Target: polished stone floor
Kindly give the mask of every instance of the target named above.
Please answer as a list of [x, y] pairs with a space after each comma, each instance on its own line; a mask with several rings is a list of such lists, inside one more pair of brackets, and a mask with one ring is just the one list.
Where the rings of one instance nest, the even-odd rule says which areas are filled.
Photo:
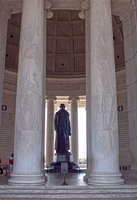
[[[65, 174], [65, 181], [68, 185], [69, 186], [74, 186], [72, 185], [79, 186], [85, 186], [88, 184], [83, 180], [83, 176], [86, 174], [83, 172], [78, 173], [80, 172], [76, 173], [71, 173]], [[47, 178], [46, 185], [49, 186], [51, 185], [56, 186], [62, 185], [62, 184], [64, 181], [64, 174], [58, 173], [46, 173]], [[124, 175], [122, 176], [125, 181], [124, 181], [126, 185], [128, 184], [133, 185], [137, 185], [137, 178], [135, 179], [129, 179], [125, 178], [127, 173], [129, 172], [126, 171], [121, 173]], [[8, 180], [10, 177], [8, 174], [6, 177], [5, 173], [4, 175], [0, 176], [0, 185], [8, 185]]]
[[[65, 174], [65, 181], [68, 185], [69, 186], [84, 186], [89, 185], [83, 180], [83, 176], [86, 174], [83, 172], [80, 172], [76, 173], [71, 173]], [[49, 186], [61, 186], [64, 181], [64, 174], [58, 173], [46, 173], [47, 178], [46, 185]], [[134, 179], [126, 178], [126, 176], [128, 173], [128, 171], [123, 171], [122, 173], [122, 177], [124, 180], [124, 184], [127, 185], [137, 185], [137, 177]], [[10, 177], [10, 175], [7, 175], [7, 177], [4, 173], [4, 175], [0, 176], [0, 185], [8, 185], [8, 180]]]
[[137, 200], [137, 178], [134, 177], [134, 179], [126, 178], [127, 172], [128, 171], [124, 172], [123, 173], [123, 177], [125, 181], [124, 185], [118, 186], [106, 186], [108, 187], [101, 186], [97, 187], [97, 186], [88, 185], [84, 180], [83, 182], [83, 177], [86, 173], [69, 173], [65, 175], [65, 182], [69, 185], [62, 185], [64, 181], [64, 175], [60, 173], [46, 173], [47, 177], [46, 185], [42, 186], [33, 186], [35, 187], [26, 186], [22, 187], [18, 186], [12, 186], [8, 185], [8, 179], [10, 178], [9, 174], [7, 177], [6, 175], [0, 176], [0, 200], [6, 200], [11, 199], [18, 200], [23, 200], [27, 199], [32, 200], [50, 199], [59, 200], [73, 200], [71, 199], [77, 200], [94, 199], [99, 200], [103, 199], [112, 200]]
[[[87, 185], [85, 181], [83, 181], [83, 176], [86, 174], [84, 173], [67, 173], [69, 174], [65, 174], [65, 181], [68, 185], [69, 186], [75, 185], [78, 186], [82, 186]], [[53, 186], [57, 186], [62, 185], [62, 184], [64, 181], [64, 174], [58, 173], [46, 173], [47, 178], [46, 185], [48, 186], [52, 185]], [[5, 175], [1, 176], [0, 177], [0, 185], [8, 185], [8, 180], [10, 177], [9, 175], [5, 176]]]

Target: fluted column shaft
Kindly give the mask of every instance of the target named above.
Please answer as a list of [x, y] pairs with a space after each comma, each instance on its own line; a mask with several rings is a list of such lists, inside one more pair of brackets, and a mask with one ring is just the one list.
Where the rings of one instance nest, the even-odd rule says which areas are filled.
[[54, 100], [57, 98], [51, 97], [47, 97], [47, 129], [46, 144], [46, 166], [48, 166], [53, 162], [54, 148], [55, 150], [54, 141]]
[[91, 55], [90, 59], [91, 67], [90, 73], [91, 79], [91, 87], [89, 88], [91, 92], [91, 161], [92, 171], [89, 180], [88, 179], [89, 184], [99, 185], [100, 184], [119, 184], [123, 183], [119, 169], [119, 152], [118, 135], [117, 112], [116, 89], [115, 67], [114, 60], [113, 38], [112, 25], [111, 0], [90, 0], [90, 43]]
[[[46, 37], [44, 37], [43, 45], [44, 43], [43, 50], [43, 98], [42, 107], [43, 105], [42, 112], [43, 112], [42, 117], [42, 128], [43, 126], [42, 135], [42, 139], [41, 137], [42, 141], [41, 150], [42, 151], [41, 162], [42, 171], [45, 173], [44, 169], [45, 153], [45, 111], [46, 101], [45, 103], [46, 96], [45, 98], [46, 90], [46, 80], [45, 82], [46, 78]], [[44, 36], [46, 35], [47, 21], [46, 19], [47, 11], [48, 10], [44, 10], [44, 20], [45, 18], [44, 23]]]
[[16, 109], [15, 125], [14, 148], [14, 162], [13, 173], [9, 182], [11, 184], [43, 184], [44, 180], [42, 172], [41, 161], [42, 151], [41, 153], [42, 137], [42, 129], [43, 131], [42, 122], [42, 113], [43, 79], [43, 47], [44, 7], [44, 0], [23, 0], [22, 21], [21, 26], [20, 49], [19, 56], [18, 79], [17, 86]]
[[90, 10], [87, 10], [86, 13], [86, 17], [85, 21], [86, 25], [85, 27], [86, 39], [86, 128], [87, 150], [87, 166], [86, 175], [84, 176], [84, 180], [86, 181], [90, 178], [91, 170], [91, 138], [91, 90], [88, 89], [91, 87], [91, 80], [90, 73], [91, 75], [90, 58], [90, 25], [89, 27], [90, 21]]
[[4, 8], [5, 7], [0, 7], [0, 28], [1, 26], [0, 31], [0, 132], [1, 130], [1, 110], [2, 106], [3, 92], [4, 74], [5, 64], [5, 62], [6, 48], [7, 32], [8, 19], [9, 15], [8, 14]]
[[78, 107], [77, 100], [80, 98], [76, 97], [69, 97], [69, 100], [71, 100], [71, 152], [73, 156], [74, 163], [78, 165], [79, 161], [78, 163]]

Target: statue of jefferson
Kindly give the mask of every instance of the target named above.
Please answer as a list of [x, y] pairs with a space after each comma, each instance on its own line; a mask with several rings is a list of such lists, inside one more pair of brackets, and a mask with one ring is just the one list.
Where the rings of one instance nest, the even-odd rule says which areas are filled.
[[70, 149], [69, 138], [70, 134], [71, 136], [71, 130], [70, 125], [69, 114], [65, 109], [65, 105], [63, 104], [60, 105], [60, 109], [57, 113], [56, 111], [54, 123], [55, 123], [56, 138], [55, 145], [55, 149], [57, 154], [66, 154], [70, 153], [67, 151]]

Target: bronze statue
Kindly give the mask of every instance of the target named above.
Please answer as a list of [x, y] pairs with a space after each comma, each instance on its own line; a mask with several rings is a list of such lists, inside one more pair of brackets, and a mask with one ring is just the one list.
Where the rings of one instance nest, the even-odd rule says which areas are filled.
[[69, 114], [65, 109], [65, 105], [63, 104], [60, 105], [60, 109], [57, 113], [56, 111], [54, 123], [55, 123], [56, 138], [55, 145], [55, 149], [57, 154], [59, 153], [64, 154], [62, 153], [68, 154], [69, 152], [68, 150], [70, 149], [69, 138], [69, 137], [71, 134], [70, 122], [69, 118]]

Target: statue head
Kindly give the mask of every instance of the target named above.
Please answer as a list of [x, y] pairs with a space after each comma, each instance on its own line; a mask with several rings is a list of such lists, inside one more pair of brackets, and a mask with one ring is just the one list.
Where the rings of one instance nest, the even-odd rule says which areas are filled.
[[63, 109], [65, 109], [65, 104], [60, 104], [60, 108]]

